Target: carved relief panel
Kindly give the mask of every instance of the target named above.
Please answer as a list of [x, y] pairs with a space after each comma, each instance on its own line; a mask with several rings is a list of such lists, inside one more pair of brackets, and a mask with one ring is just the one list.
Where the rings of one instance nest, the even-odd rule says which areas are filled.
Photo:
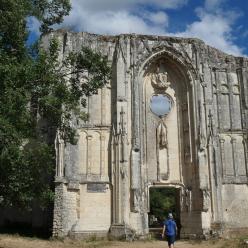
[[233, 158], [232, 139], [230, 135], [223, 135], [220, 140], [221, 146], [222, 156], [223, 174], [225, 178], [225, 176], [229, 177], [233, 177], [235, 172], [234, 170], [233, 159]]
[[247, 181], [247, 170], [246, 163], [247, 165], [246, 159], [245, 148], [245, 144], [243, 135], [235, 134], [231, 134], [229, 135], [221, 135], [220, 141], [221, 147], [222, 160], [223, 172], [224, 182], [226, 183], [230, 183], [234, 182], [239, 183], [243, 183]]
[[247, 181], [247, 175], [245, 145], [241, 122], [242, 118], [241, 114], [240, 87], [237, 74], [236, 72], [216, 71], [216, 83], [217, 89], [215, 89], [215, 84], [213, 84], [214, 104], [218, 106], [218, 116], [220, 128], [220, 144], [222, 165], [222, 169], [223, 173], [224, 183], [243, 183]]
[[225, 81], [221, 81], [220, 84], [220, 102], [221, 112], [221, 116], [220, 120], [221, 126], [223, 129], [230, 129], [230, 109], [229, 94], [229, 90], [228, 86]]
[[214, 124], [216, 127], [217, 129], [219, 126], [219, 116], [218, 112], [219, 114], [218, 109], [218, 99], [217, 86], [215, 80], [212, 85], [213, 97], [213, 110], [212, 115], [213, 113], [213, 118]]
[[214, 105], [218, 105], [219, 119], [220, 128], [223, 130], [241, 130], [241, 113], [240, 92], [240, 88], [238, 80], [237, 73], [222, 71], [216, 71], [216, 81], [213, 85], [214, 98], [216, 95], [218, 99], [214, 99]]
[[86, 99], [87, 103], [87, 108], [83, 109], [89, 116], [87, 123], [93, 125], [102, 125], [104, 126], [111, 125], [111, 89], [109, 84], [104, 87], [100, 89], [98, 89], [97, 93], [90, 96]]
[[230, 105], [229, 86], [227, 82], [227, 75], [225, 70], [220, 71], [216, 69], [215, 74], [215, 81], [213, 85], [213, 90], [214, 96], [218, 96], [216, 100], [214, 99], [216, 102], [216, 106], [218, 106], [218, 118], [219, 124], [218, 126], [223, 130], [227, 130], [231, 128], [230, 109]]
[[243, 136], [242, 135], [238, 135], [234, 138], [236, 138], [236, 141], [234, 147], [235, 151], [234, 156], [235, 156], [235, 160], [237, 171], [237, 175], [243, 177], [247, 177], [247, 166], [246, 168], [247, 163], [247, 159], [245, 156], [245, 141]]
[[79, 132], [78, 149], [78, 162], [79, 174], [84, 176], [86, 178], [92, 177], [97, 180], [107, 176], [106, 167], [107, 162], [108, 154], [106, 142], [106, 138], [109, 138], [109, 133], [105, 131], [101, 130], [83, 130]]
[[229, 73], [228, 76], [231, 92], [232, 100], [231, 104], [232, 118], [232, 129], [236, 130], [240, 130], [241, 128], [241, 113], [240, 94], [240, 89], [237, 74], [235, 73]]

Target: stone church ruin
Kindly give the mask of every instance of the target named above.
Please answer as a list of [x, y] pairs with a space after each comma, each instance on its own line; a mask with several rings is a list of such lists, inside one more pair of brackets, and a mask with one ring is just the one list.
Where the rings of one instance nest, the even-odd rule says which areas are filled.
[[72, 119], [72, 125], [77, 127], [79, 138], [77, 145], [64, 144], [58, 133], [56, 140], [57, 159], [53, 233], [56, 236], [72, 235], [76, 236], [99, 235], [127, 236], [131, 233], [137, 236], [146, 236], [149, 232], [148, 217], [150, 209], [149, 194], [151, 188], [174, 188], [178, 192], [179, 202], [177, 206], [180, 217], [181, 237], [202, 237], [214, 234], [222, 234], [231, 230], [248, 230], [248, 160], [247, 139], [248, 115], [248, 59], [228, 55], [218, 50], [208, 46], [198, 39], [136, 35], [103, 36], [85, 33], [73, 33], [61, 30], [44, 37], [42, 42], [47, 45], [52, 37], [57, 37], [61, 43], [61, 57], [72, 51], [79, 51], [82, 45], [87, 46], [107, 56], [112, 70], [112, 80], [96, 94], [88, 98], [86, 112], [90, 115], [87, 122]]

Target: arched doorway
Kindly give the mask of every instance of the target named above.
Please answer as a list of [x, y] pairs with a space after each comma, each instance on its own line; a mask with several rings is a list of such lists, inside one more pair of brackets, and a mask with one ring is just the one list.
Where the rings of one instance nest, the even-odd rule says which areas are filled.
[[149, 229], [149, 233], [155, 238], [160, 238], [164, 220], [166, 219], [169, 213], [172, 213], [178, 228], [178, 239], [180, 236], [180, 229], [181, 225], [180, 220], [180, 210], [181, 188], [176, 187], [172, 186], [153, 186], [149, 188], [149, 211], [148, 215]]

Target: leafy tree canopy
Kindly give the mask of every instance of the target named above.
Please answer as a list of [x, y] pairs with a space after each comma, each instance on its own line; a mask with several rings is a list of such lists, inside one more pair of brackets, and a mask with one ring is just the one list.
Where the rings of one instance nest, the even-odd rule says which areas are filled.
[[176, 217], [175, 212], [176, 214], [176, 203], [175, 199], [176, 195], [176, 190], [173, 188], [151, 188], [150, 191], [150, 215], [154, 215], [158, 220], [158, 222], [161, 226], [161, 224], [168, 215], [168, 213], [173, 213], [174, 217]]
[[[41, 29], [42, 35], [50, 31], [52, 25], [62, 23], [64, 15], [68, 15], [71, 8], [69, 0], [0, 0], [0, 123], [0, 205], [27, 208], [31, 206], [34, 199], [38, 200], [45, 207], [53, 198], [53, 193], [51, 181], [55, 165], [54, 138], [56, 130], [60, 130], [66, 142], [75, 142], [75, 130], [69, 125], [72, 115], [77, 118], [86, 119], [86, 114], [81, 112], [79, 102], [85, 107], [85, 97], [94, 93], [108, 81], [110, 76], [110, 69], [107, 65], [107, 59], [100, 54], [87, 48], [83, 47], [80, 53], [71, 52], [63, 61], [58, 61], [59, 49], [60, 45], [57, 40], [51, 40], [50, 47], [47, 51], [38, 48], [40, 44], [30, 47], [26, 44], [29, 33], [27, 29], [27, 17], [35, 16], [41, 23]], [[79, 75], [88, 75], [82, 83]]]

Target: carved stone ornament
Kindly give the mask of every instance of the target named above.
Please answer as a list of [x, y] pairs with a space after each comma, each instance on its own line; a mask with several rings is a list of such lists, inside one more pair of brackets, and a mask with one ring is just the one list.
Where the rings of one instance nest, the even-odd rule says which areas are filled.
[[185, 199], [186, 201], [185, 202], [186, 208], [188, 212], [191, 212], [192, 204], [192, 193], [191, 189], [186, 189], [185, 191], [185, 195], [186, 199]]
[[167, 142], [167, 130], [165, 124], [162, 122], [161, 121], [157, 128], [157, 139], [159, 146], [160, 150], [161, 149], [167, 148], [168, 143]]
[[210, 204], [210, 194], [209, 190], [205, 189], [202, 190], [203, 198], [203, 211], [207, 212], [209, 210]]
[[170, 86], [170, 82], [168, 80], [168, 73], [164, 71], [165, 72], [160, 72], [158, 67], [156, 71], [156, 72], [151, 75], [151, 83], [154, 88], [161, 90], [165, 90]]

